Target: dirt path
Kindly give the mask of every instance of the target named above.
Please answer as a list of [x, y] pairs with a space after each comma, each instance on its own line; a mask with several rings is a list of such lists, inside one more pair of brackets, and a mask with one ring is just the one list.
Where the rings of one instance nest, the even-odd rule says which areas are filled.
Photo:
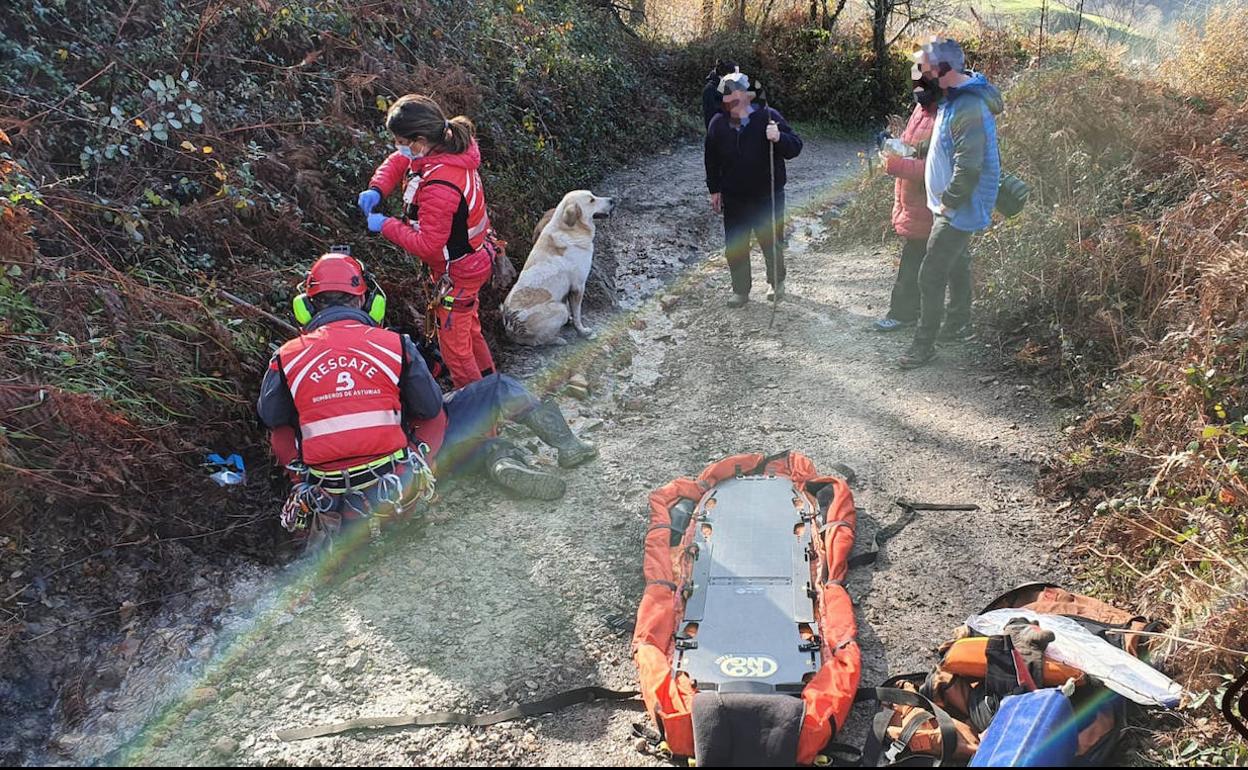
[[[84, 761], [128, 744], [113, 760], [161, 764], [467, 764], [654, 765], [657, 761], [634, 750], [629, 728], [638, 713], [593, 705], [488, 729], [413, 730], [281, 744], [275, 729], [369, 715], [448, 710], [490, 710], [585, 683], [630, 688], [634, 679], [626, 638], [608, 631], [601, 619], [611, 613], [631, 613], [641, 590], [640, 561], [648, 490], [731, 452], [800, 449], [824, 468], [843, 461], [856, 469], [861, 538], [895, 518], [894, 497], [979, 503], [978, 514], [925, 514], [889, 543], [878, 567], [853, 575], [868, 682], [927, 667], [933, 644], [993, 596], [1028, 579], [1061, 577], [1065, 567], [1045, 553], [1058, 535], [1033, 491], [1034, 461], [1057, 436], [1056, 415], [1027, 388], [993, 372], [982, 348], [946, 349], [935, 366], [905, 374], [893, 365], [907, 340], [864, 331], [881, 310], [893, 269], [892, 248], [820, 251], [810, 243], [822, 228], [818, 212], [855, 161], [854, 146], [815, 139], [791, 168], [791, 201], [816, 200], [815, 212], [796, 218], [789, 255], [789, 292], [773, 331], [757, 276], [754, 302], [741, 311], [727, 310], [728, 276], [722, 257], [700, 258], [722, 244], [722, 232], [706, 208], [699, 149], [688, 148], [606, 181], [594, 191], [619, 196], [621, 208], [598, 242], [621, 262], [617, 279], [625, 311], [589, 313], [601, 339], [547, 352], [536, 361], [523, 351], [509, 354], [508, 368], [530, 375], [587, 372], [594, 389], [589, 401], [563, 400], [577, 425], [601, 445], [601, 460], [570, 474], [570, 494], [557, 504], [509, 501], [492, 492], [449, 491], [441, 519], [371, 548], [313, 595], [282, 587], [303, 567], [239, 584], [234, 611], [179, 654], [167, 639], [145, 643], [122, 687], [84, 724], [60, 738], [53, 760]], [[860, 708], [845, 737], [858, 741], [867, 714]], [[618, 361], [625, 337], [635, 346], [629, 365]], [[615, 333], [617, 357], [599, 356]]]

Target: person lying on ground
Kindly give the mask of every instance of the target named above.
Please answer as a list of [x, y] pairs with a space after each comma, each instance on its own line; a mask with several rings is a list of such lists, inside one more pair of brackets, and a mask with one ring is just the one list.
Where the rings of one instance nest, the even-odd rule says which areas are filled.
[[521, 449], [495, 434], [501, 422], [510, 420], [527, 426], [543, 441], [557, 449], [559, 465], [572, 468], [598, 456], [595, 446], [576, 438], [554, 401], [540, 401], [513, 378], [497, 373], [444, 395], [409, 337], [380, 327], [385, 308], [385, 295], [358, 261], [346, 254], [325, 254], [312, 265], [296, 302], [296, 316], [304, 328], [300, 336], [284, 344], [274, 356], [264, 378], [257, 404], [258, 416], [269, 429], [275, 458], [290, 470], [295, 487], [282, 515], [282, 525], [301, 535], [314, 525], [335, 533], [344, 522], [409, 515], [432, 497], [435, 478], [482, 473], [504, 488], [524, 497], [558, 499], [567, 489], [560, 477], [531, 466]]
[[786, 160], [792, 160], [800, 154], [803, 144], [801, 139], [777, 110], [754, 103], [757, 89], [743, 73], [736, 72], [721, 79], [719, 89], [723, 97], [724, 110], [712, 118], [708, 127], [704, 149], [706, 178], [712, 209], [723, 214], [726, 241], [725, 254], [731, 275], [733, 293], [727, 304], [736, 309], [748, 303], [752, 281], [749, 255], [752, 239], [757, 237], [765, 258], [767, 280], [772, 289], [769, 299], [784, 297], [784, 265], [776, 272], [777, 237], [782, 238], [785, 209]]

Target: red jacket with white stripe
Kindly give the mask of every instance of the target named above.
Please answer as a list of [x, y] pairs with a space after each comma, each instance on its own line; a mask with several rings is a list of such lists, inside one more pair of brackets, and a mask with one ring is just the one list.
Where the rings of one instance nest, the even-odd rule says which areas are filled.
[[[416, 421], [444, 428], [441, 392], [409, 338], [375, 326], [362, 310], [335, 306], [318, 313], [302, 335], [284, 344], [271, 361], [257, 406], [262, 421], [273, 430], [273, 449], [284, 464], [299, 456], [306, 465], [323, 470], [336, 470], [366, 463], [393, 453], [409, 444], [407, 428], [417, 428]], [[440, 435], [427, 437], [431, 443], [440, 443]]]
[[392, 217], [386, 220], [381, 232], [384, 237], [418, 258], [429, 267], [435, 282], [450, 267], [451, 277], [480, 277], [491, 270], [491, 257], [483, 248], [489, 227], [485, 196], [480, 177], [481, 154], [478, 144], [474, 140], [463, 153], [434, 155], [410, 159], [395, 151], [376, 170], [369, 184], [387, 198], [402, 182], [404, 192], [405, 218]]

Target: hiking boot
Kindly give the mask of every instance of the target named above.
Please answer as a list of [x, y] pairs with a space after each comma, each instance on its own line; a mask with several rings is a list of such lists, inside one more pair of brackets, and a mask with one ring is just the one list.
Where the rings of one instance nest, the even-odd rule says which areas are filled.
[[766, 298], [770, 301], [774, 301], [778, 299], [783, 299], [785, 295], [784, 281], [779, 281], [768, 293]]
[[730, 299], [726, 303], [727, 307], [732, 308], [740, 308], [747, 304], [749, 300], [748, 294], [734, 293]]
[[916, 341], [909, 348], [901, 357], [899, 361], [900, 368], [905, 369], [913, 369], [924, 365], [929, 362], [934, 358], [936, 353], [934, 345], [930, 343], [924, 343]]
[[507, 454], [493, 460], [488, 466], [488, 475], [494, 482], [521, 497], [551, 501], [559, 499], [566, 493], [566, 483], [556, 475], [534, 468], [515, 455]]
[[965, 342], [973, 338], [973, 331], [969, 323], [951, 327], [947, 326], [943, 327], [938, 334], [937, 341], [943, 343], [956, 343]]
[[576, 467], [597, 457], [599, 450], [591, 443], [580, 440], [572, 431], [557, 404], [549, 398], [542, 401], [538, 406], [518, 421], [527, 427], [545, 443], [557, 449], [559, 466], [565, 468]]

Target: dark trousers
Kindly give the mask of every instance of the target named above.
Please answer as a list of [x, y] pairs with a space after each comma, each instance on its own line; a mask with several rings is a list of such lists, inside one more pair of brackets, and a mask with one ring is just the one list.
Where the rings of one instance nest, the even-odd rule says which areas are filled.
[[906, 238], [901, 252], [899, 268], [891, 296], [890, 305], [887, 317], [907, 323], [917, 321], [920, 314], [919, 272], [927, 250], [927, 238]]
[[926, 252], [919, 273], [919, 280], [921, 313], [915, 339], [918, 344], [934, 344], [944, 318], [946, 289], [950, 288], [950, 321], [961, 319], [961, 323], [969, 322], [971, 297], [970, 262], [968, 247], [973, 233], [954, 228], [947, 218], [938, 215], [928, 240]]
[[785, 279], [785, 272], [782, 265], [779, 276], [775, 274], [776, 233], [780, 233], [782, 242], [785, 202], [783, 190], [776, 190], [774, 230], [770, 196], [765, 194], [760, 197], [742, 197], [723, 194], [722, 199], [726, 244], [725, 255], [730, 269], [733, 293], [748, 294], [752, 284], [750, 257], [751, 241], [756, 237], [764, 254], [768, 284], [773, 285]]
[[958, 329], [969, 324], [971, 319], [972, 297], [972, 276], [969, 247], [963, 249], [962, 254], [953, 262], [948, 279], [948, 299], [943, 326], [947, 329]]
[[504, 421], [518, 421], [541, 404], [516, 378], [495, 373], [448, 393], [444, 399], [447, 417], [447, 425], [443, 443], [437, 454], [437, 466], [440, 474], [458, 475], [483, 471], [485, 462], [505, 445], [511, 446], [510, 442], [495, 436], [497, 427]]

